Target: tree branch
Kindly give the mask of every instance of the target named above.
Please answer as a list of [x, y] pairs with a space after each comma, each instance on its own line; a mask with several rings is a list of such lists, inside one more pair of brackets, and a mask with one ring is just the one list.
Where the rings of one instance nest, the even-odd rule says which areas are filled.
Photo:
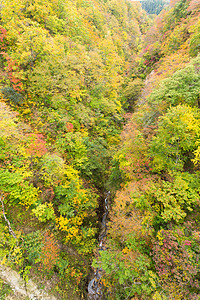
[[12, 231], [11, 225], [9, 221], [6, 216], [4, 207], [3, 198], [2, 200], [3, 196], [1, 193], [0, 200], [0, 201], [2, 205], [3, 215], [6, 222], [7, 222], [10, 234], [16, 239], [17, 239], [16, 235], [13, 230]]

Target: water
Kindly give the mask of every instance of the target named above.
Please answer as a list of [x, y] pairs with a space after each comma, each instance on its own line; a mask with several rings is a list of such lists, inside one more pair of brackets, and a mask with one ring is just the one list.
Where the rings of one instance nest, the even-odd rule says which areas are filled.
[[[94, 273], [94, 275], [93, 277], [90, 281], [88, 285], [88, 296], [90, 300], [101, 300], [105, 299], [103, 293], [103, 285], [101, 281], [102, 274], [101, 276], [102, 270], [98, 268], [97, 268]], [[108, 192], [105, 199], [104, 200], [104, 211], [101, 222], [101, 228], [99, 236], [99, 245], [98, 252], [105, 250], [104, 243], [105, 238], [106, 240], [107, 232], [107, 227], [106, 222], [107, 224], [107, 218], [109, 211], [109, 206], [108, 201], [110, 194], [110, 192]]]

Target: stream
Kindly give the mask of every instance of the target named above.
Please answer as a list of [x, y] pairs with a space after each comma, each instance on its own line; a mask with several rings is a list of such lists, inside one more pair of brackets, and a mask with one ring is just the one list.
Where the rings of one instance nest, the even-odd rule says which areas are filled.
[[[105, 299], [104, 295], [103, 294], [103, 285], [101, 281], [102, 273], [101, 275], [102, 270], [98, 268], [94, 271], [93, 277], [90, 281], [88, 285], [88, 299], [93, 300], [101, 300]], [[97, 251], [98, 255], [99, 257], [100, 255], [100, 251], [104, 251], [106, 249], [104, 245], [105, 240], [107, 235], [107, 218], [109, 211], [109, 202], [110, 192], [108, 192], [104, 200], [103, 209], [103, 213], [102, 218], [100, 224], [99, 243], [99, 247]]]

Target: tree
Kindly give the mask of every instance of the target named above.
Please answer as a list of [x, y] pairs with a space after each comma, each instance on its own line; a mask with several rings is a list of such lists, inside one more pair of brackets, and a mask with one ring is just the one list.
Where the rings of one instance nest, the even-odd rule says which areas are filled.
[[199, 133], [199, 113], [198, 109], [194, 108], [184, 105], [179, 105], [176, 107], [167, 110], [169, 111], [166, 114], [159, 118], [158, 128], [156, 136], [152, 138], [150, 145], [149, 154], [152, 160], [153, 169], [158, 172], [161, 171], [167, 171], [172, 170], [176, 171], [180, 170], [181, 172], [185, 168], [189, 168], [191, 163], [191, 159], [195, 156], [192, 155], [197, 148], [197, 144]]
[[124, 89], [123, 94], [123, 95], [126, 99], [126, 103], [127, 103], [127, 101], [131, 108], [134, 105], [140, 96], [142, 92], [142, 88], [144, 87], [144, 84], [142, 80], [138, 78], [139, 79], [134, 79], [134, 80], [129, 82], [126, 88]]
[[198, 92], [200, 83], [200, 79], [199, 74], [197, 70], [199, 66], [199, 57], [195, 58], [197, 59], [192, 60], [190, 64], [184, 68], [175, 72], [172, 77], [164, 79], [161, 83], [159, 88], [152, 92], [148, 99], [150, 105], [155, 107], [156, 105], [165, 104], [168, 108], [170, 105], [174, 106], [179, 104], [179, 103], [183, 104], [187, 104], [193, 106], [197, 106], [199, 98]]
[[170, 174], [171, 176], [170, 181], [162, 181], [158, 184], [152, 185], [150, 192], [150, 196], [159, 207], [159, 214], [163, 221], [167, 223], [167, 222], [174, 221], [178, 223], [182, 222], [189, 213], [193, 211], [193, 209], [199, 205], [198, 196], [198, 190], [199, 182], [197, 174], [190, 174], [186, 172], [182, 173], [174, 173]]
[[156, 240], [153, 247], [153, 258], [161, 287], [161, 293], [165, 295], [166, 299], [181, 299], [185, 298], [192, 299], [196, 299], [197, 295], [199, 292], [199, 281], [197, 275], [199, 272], [199, 264], [198, 260], [199, 252], [197, 242], [191, 233], [187, 236], [185, 235], [184, 230], [188, 229], [189, 226], [185, 223], [182, 228], [173, 228], [173, 230], [166, 230], [162, 229], [157, 233]]

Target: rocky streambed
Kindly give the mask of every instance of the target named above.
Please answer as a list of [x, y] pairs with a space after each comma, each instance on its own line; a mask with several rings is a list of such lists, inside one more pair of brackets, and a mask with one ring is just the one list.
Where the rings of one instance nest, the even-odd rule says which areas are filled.
[[[91, 300], [101, 300], [105, 299], [105, 297], [103, 293], [103, 285], [101, 281], [102, 274], [102, 270], [98, 268], [94, 270], [92, 277], [88, 285], [88, 298]], [[97, 251], [97, 256], [100, 256], [100, 251], [104, 251], [105, 249], [105, 245], [104, 247], [106, 237], [107, 235], [107, 219], [109, 211], [109, 203], [110, 193], [109, 191], [104, 199], [104, 200], [102, 213], [100, 225], [99, 242], [99, 247]]]

